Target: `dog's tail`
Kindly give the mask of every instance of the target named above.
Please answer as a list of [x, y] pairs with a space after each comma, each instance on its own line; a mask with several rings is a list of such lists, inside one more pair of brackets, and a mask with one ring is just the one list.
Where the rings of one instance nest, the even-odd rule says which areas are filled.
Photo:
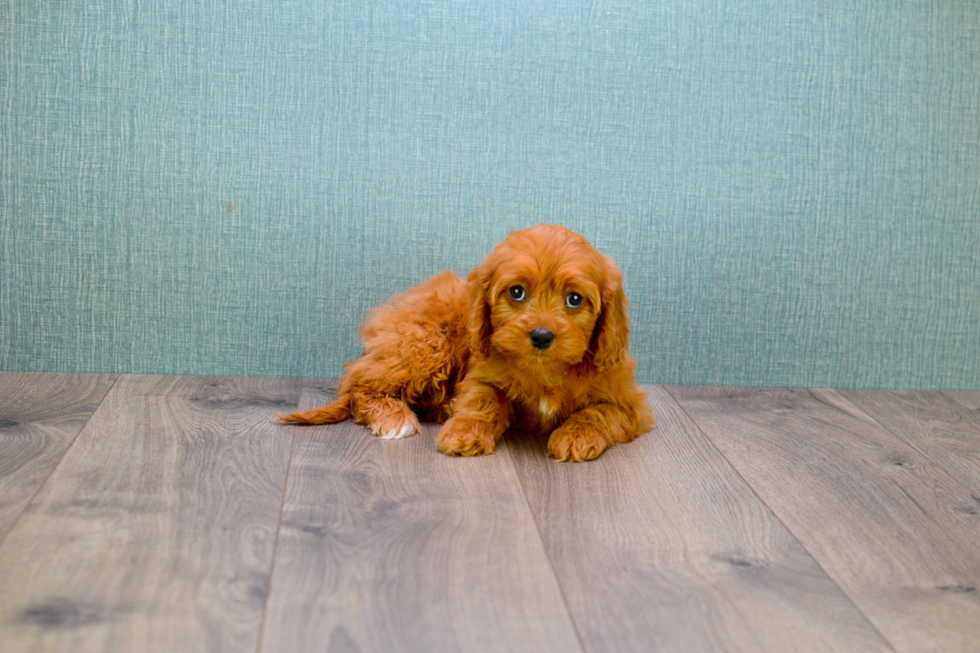
[[349, 396], [345, 394], [329, 405], [302, 412], [294, 412], [284, 416], [276, 414], [283, 424], [315, 425], [341, 422], [351, 417]]

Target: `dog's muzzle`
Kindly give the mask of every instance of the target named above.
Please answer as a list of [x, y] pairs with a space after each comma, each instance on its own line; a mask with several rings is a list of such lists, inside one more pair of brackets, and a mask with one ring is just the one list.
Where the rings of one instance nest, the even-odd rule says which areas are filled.
[[530, 338], [532, 345], [536, 348], [543, 350], [548, 348], [552, 343], [554, 339], [554, 336], [552, 332], [544, 328], [537, 328], [530, 332]]

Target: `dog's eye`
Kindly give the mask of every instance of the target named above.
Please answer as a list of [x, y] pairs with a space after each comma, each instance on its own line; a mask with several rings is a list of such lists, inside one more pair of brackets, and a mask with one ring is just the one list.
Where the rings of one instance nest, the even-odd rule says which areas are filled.
[[580, 307], [583, 301], [583, 297], [579, 293], [572, 292], [567, 295], [565, 301], [567, 307], [572, 308], [576, 308]]
[[519, 286], [514, 286], [509, 289], [509, 295], [511, 299], [515, 301], [520, 302], [524, 301], [526, 297], [526, 293], [523, 287]]

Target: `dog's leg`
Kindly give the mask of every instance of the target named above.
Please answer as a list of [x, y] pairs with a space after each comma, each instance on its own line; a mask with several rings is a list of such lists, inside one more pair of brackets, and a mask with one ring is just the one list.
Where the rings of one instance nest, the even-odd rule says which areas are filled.
[[510, 425], [513, 419], [513, 410], [510, 403], [502, 393], [491, 386], [477, 382], [464, 380], [460, 384], [453, 408], [453, 416], [448, 419], [439, 432], [437, 439], [439, 450], [445, 454], [467, 456], [486, 455], [495, 453], [495, 443]]
[[418, 434], [420, 430], [418, 418], [405, 402], [395, 396], [370, 394], [362, 391], [355, 391], [353, 395], [352, 408], [354, 422], [366, 425], [374, 434], [384, 439], [400, 439]]
[[595, 459], [608, 448], [616, 444], [630, 441], [635, 437], [637, 428], [636, 419], [632, 417], [621, 407], [611, 404], [597, 404], [583, 409], [573, 414], [559, 427], [551, 433], [547, 447], [548, 455], [560, 461], [580, 462]]

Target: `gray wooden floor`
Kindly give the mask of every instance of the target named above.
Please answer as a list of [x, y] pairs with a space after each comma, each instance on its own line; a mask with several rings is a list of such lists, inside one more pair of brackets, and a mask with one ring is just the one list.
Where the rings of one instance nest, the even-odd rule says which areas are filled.
[[980, 630], [980, 392], [938, 392], [649, 387], [649, 400], [659, 420], [655, 430], [586, 464], [560, 464], [546, 458], [544, 440], [509, 433], [493, 457], [457, 460], [435, 450], [436, 425], [405, 441], [382, 441], [354, 424], [304, 428], [277, 426], [270, 413], [321, 405], [333, 395], [333, 382], [293, 379], [61, 374], [0, 372], [0, 651], [266, 651], [525, 651], [534, 653], [588, 651], [979, 651]]

